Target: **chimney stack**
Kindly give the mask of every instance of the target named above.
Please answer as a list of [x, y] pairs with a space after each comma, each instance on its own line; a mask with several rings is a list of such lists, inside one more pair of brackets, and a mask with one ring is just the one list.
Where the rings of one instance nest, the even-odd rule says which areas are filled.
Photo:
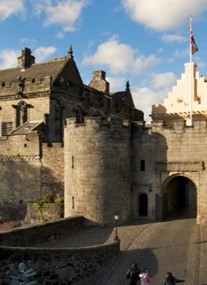
[[98, 70], [93, 72], [93, 77], [89, 84], [89, 86], [93, 88], [103, 92], [107, 94], [109, 94], [109, 90], [110, 86], [109, 87], [109, 82], [106, 81], [106, 74], [105, 72], [101, 70]]
[[32, 54], [31, 56], [31, 51], [30, 49], [25, 47], [26, 48], [22, 49], [22, 55], [17, 58], [18, 60], [18, 67], [22, 68], [20, 69], [23, 70], [24, 70], [28, 68], [33, 64], [35, 63], [35, 58]]

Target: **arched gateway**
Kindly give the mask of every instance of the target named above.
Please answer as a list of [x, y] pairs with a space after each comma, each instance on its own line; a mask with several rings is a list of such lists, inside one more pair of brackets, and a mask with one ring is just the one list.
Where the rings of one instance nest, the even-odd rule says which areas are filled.
[[165, 219], [174, 214], [178, 215], [178, 213], [181, 217], [190, 218], [197, 218], [197, 200], [196, 187], [192, 180], [185, 176], [179, 175], [172, 175], [165, 180], [162, 186], [162, 219]]

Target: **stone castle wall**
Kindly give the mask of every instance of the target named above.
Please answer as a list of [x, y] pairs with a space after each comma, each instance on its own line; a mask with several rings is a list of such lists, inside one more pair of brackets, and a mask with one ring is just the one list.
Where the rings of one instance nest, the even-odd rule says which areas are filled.
[[[196, 190], [197, 210], [197, 223], [205, 223], [207, 219], [207, 208], [205, 202], [207, 198], [206, 190], [207, 182], [206, 178], [207, 172], [206, 166], [207, 162], [206, 150], [207, 146], [207, 124], [206, 120], [201, 121], [194, 121], [193, 127], [186, 126], [184, 121], [173, 122], [170, 126], [166, 126], [163, 121], [157, 122], [153, 122], [151, 128], [143, 130], [143, 128], [137, 127], [134, 128], [133, 137], [133, 193], [135, 200], [142, 193], [146, 193], [149, 198], [149, 217], [154, 218], [156, 217], [156, 194], [160, 194], [162, 195], [165, 190], [164, 185], [169, 177], [178, 176], [187, 177], [194, 185]], [[141, 160], [145, 161], [145, 170], [141, 172], [140, 165]], [[134, 208], [134, 213], [136, 216], [136, 209]]]
[[[197, 206], [197, 223], [206, 223], [207, 211], [205, 204], [206, 173], [207, 124], [205, 120], [194, 121], [193, 127], [186, 126], [184, 121], [179, 121], [166, 125], [164, 121], [154, 121], [150, 129], [138, 124], [130, 124], [126, 121], [112, 119], [104, 120], [98, 117], [86, 117], [84, 123], [76, 123], [74, 119], [67, 119], [65, 130], [65, 143], [63, 148], [62, 143], [54, 143], [49, 147], [44, 143], [40, 148], [38, 134], [34, 133], [18, 136], [0, 137], [0, 159], [1, 191], [0, 216], [7, 219], [16, 213], [15, 217], [24, 218], [26, 213], [26, 204], [43, 195], [49, 193], [60, 196], [65, 198], [65, 216], [78, 215], [84, 215], [90, 222], [111, 223], [115, 214], [119, 214], [121, 222], [125, 222], [132, 217], [139, 218], [138, 198], [142, 193], [146, 194], [148, 199], [148, 212], [146, 219], [156, 219], [156, 195], [164, 194], [166, 181], [171, 177], [176, 176], [186, 177], [195, 185]], [[140, 166], [144, 161], [144, 169]]]
[[65, 216], [80, 214], [84, 214], [85, 217], [92, 222], [107, 223], [113, 222], [114, 214], [119, 214], [121, 222], [129, 219], [131, 212], [130, 206], [131, 180], [131, 145], [130, 141], [131, 127], [129, 123], [121, 120], [110, 120], [112, 121], [103, 120], [99, 117], [85, 117], [84, 124], [77, 124], [73, 118], [67, 120], [67, 125], [65, 129], [65, 142], [64, 146], [65, 152]]
[[51, 77], [49, 76], [44, 77], [40, 78], [41, 77], [37, 74], [36, 73], [36, 78], [26, 78], [19, 76], [20, 71], [16, 69], [13, 73], [13, 78], [10, 78], [10, 81], [5, 80], [1, 78], [0, 83], [0, 98], [3, 94], [3, 97], [8, 96], [24, 94], [29, 94], [48, 91], [51, 85]]
[[148, 213], [145, 218], [151, 219], [155, 219], [155, 194], [152, 190], [152, 186], [155, 178], [155, 162], [160, 159], [162, 159], [159, 149], [163, 146], [163, 142], [161, 136], [159, 140], [160, 141], [156, 141], [156, 135], [154, 136], [150, 133], [149, 129], [143, 126], [138, 124], [134, 124], [132, 128], [132, 196], [131, 200], [132, 206], [132, 216], [135, 218], [139, 218], [139, 210], [138, 199], [141, 194], [146, 194], [148, 201]]
[[41, 185], [40, 176], [41, 170], [41, 166], [39, 154], [39, 140], [37, 134], [33, 133], [33, 134], [18, 136], [1, 137], [0, 142], [0, 174], [1, 178], [0, 183], [1, 192], [0, 211], [0, 216], [2, 220], [9, 219], [13, 216], [17, 219], [23, 218], [25, 214], [27, 201], [33, 200], [36, 196], [40, 194]]
[[20, 89], [19, 86], [18, 80], [16, 77], [13, 82], [0, 82], [0, 108], [1, 106], [0, 115], [0, 123], [10, 123], [13, 129], [17, 127], [16, 123], [17, 117], [16, 113], [18, 104], [24, 102], [27, 106], [27, 121], [33, 121], [40, 122], [44, 121], [44, 114], [49, 114], [50, 110], [49, 103], [50, 105], [49, 98], [49, 90], [51, 82], [51, 78], [50, 77], [46, 78], [42, 78], [30, 79], [24, 80], [26, 79], [21, 79], [22, 83]]
[[[206, 190], [207, 182], [206, 178], [207, 172], [206, 166], [207, 164], [206, 147], [207, 149], [207, 124], [206, 120], [193, 121], [193, 127], [186, 127], [184, 120], [180, 122], [175, 122], [170, 129], [160, 126], [155, 126], [152, 128], [153, 132], [158, 133], [166, 138], [166, 169], [162, 169], [159, 176], [160, 180], [160, 184], [156, 191], [160, 191], [165, 180], [165, 175], [162, 179], [162, 174], [168, 173], [168, 176], [176, 174], [182, 175], [188, 178], [192, 181], [195, 186], [196, 190], [197, 202], [197, 223], [204, 223], [207, 219], [207, 208], [205, 202], [207, 198]], [[157, 179], [159, 177], [156, 175]]]
[[[2, 177], [0, 181], [1, 194], [0, 209], [0, 220], [14, 219], [25, 219], [27, 203], [33, 201], [37, 198], [46, 194], [49, 193], [63, 197], [64, 195], [64, 153], [62, 145], [59, 143], [55, 144], [51, 147], [48, 147], [45, 143], [40, 149], [39, 137], [37, 133], [31, 133], [26, 135], [10, 136], [0, 138], [0, 176]], [[44, 154], [43, 158], [40, 157]]]
[[205, 153], [207, 146], [207, 124], [205, 120], [195, 121], [193, 127], [189, 127], [185, 125], [185, 121], [177, 121], [167, 125], [162, 121], [153, 121], [151, 128], [146, 128], [138, 123], [131, 126], [123, 126], [123, 122], [119, 121], [113, 122], [107, 122], [98, 118], [94, 118], [87, 117], [83, 124], [76, 124], [74, 119], [68, 119], [65, 133], [65, 216], [77, 214], [82, 214], [91, 221], [104, 223], [111, 222], [115, 213], [119, 214], [121, 221], [125, 221], [131, 217], [140, 218], [139, 207], [139, 196], [144, 193], [147, 197], [147, 205], [148, 211], [145, 218], [155, 220], [158, 214], [157, 195], [163, 195], [166, 190], [166, 181], [170, 178], [178, 176], [187, 178], [193, 183], [196, 192], [197, 214], [197, 223], [206, 223], [207, 212], [205, 204], [206, 170], [207, 159]]
[[[84, 219], [83, 217], [73, 217], [66, 219], [62, 219], [57, 221], [45, 223], [20, 229], [16, 229], [0, 234], [0, 284], [10, 285], [11, 282], [10, 276], [19, 276], [18, 266], [22, 261], [25, 265], [25, 271], [32, 269], [37, 273], [34, 278], [37, 282], [37, 284], [48, 285], [46, 284], [67, 285], [72, 284], [76, 281], [85, 278], [99, 269], [103, 266], [114, 260], [120, 251], [120, 242], [115, 242], [90, 246], [83, 248], [54, 248], [44, 247], [43, 244], [48, 242], [62, 238], [64, 236], [69, 236], [78, 230], [83, 229]], [[42, 244], [38, 248], [37, 244]], [[24, 283], [28, 283], [26, 279]]]
[[41, 185], [42, 193], [51, 193], [55, 195], [59, 195], [64, 198], [64, 149], [61, 143], [53, 143], [51, 147], [48, 147], [47, 144], [43, 144], [42, 149], [42, 157], [41, 162], [42, 160], [41, 175]]
[[[197, 221], [204, 222], [207, 216], [207, 212], [204, 202], [206, 198], [205, 190], [206, 184], [206, 122], [205, 99], [206, 81], [196, 70], [196, 65], [192, 63], [185, 65], [185, 70], [177, 84], [162, 105], [152, 107], [152, 127], [144, 127], [143, 112], [135, 108], [128, 82], [125, 90], [110, 94], [110, 84], [106, 81], [106, 73], [100, 70], [93, 73], [93, 78], [88, 87], [84, 85], [74, 60], [71, 48], [66, 57], [55, 59], [49, 62], [36, 65], [30, 50], [26, 48], [18, 59], [18, 68], [1, 71], [0, 88], [0, 168], [1, 186], [0, 217], [7, 212], [17, 213], [19, 208], [21, 218], [25, 213], [27, 203], [42, 195], [49, 193], [65, 197], [65, 217], [76, 214], [85, 215], [91, 222], [112, 223], [114, 214], [119, 214], [121, 222], [126, 222], [130, 217], [140, 218], [140, 212], [141, 204], [146, 204], [145, 218], [155, 219], [158, 211], [157, 197], [169, 192], [166, 185], [170, 177], [180, 176], [188, 178], [196, 188], [197, 211]], [[192, 99], [193, 115], [193, 126], [187, 127], [182, 120], [189, 121], [189, 104], [188, 87], [191, 80], [193, 95]], [[23, 134], [29, 132], [30, 128], [35, 128], [34, 133]]]

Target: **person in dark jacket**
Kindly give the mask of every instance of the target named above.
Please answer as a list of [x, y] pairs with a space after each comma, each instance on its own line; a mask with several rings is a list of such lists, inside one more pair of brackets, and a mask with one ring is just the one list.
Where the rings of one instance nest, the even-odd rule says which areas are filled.
[[186, 281], [184, 280], [178, 279], [174, 276], [173, 275], [171, 272], [167, 272], [164, 284], [162, 285], [176, 285], [176, 283], [180, 283]]
[[140, 283], [138, 283], [140, 279], [139, 275], [140, 273], [140, 269], [139, 269], [136, 261], [135, 260], [132, 264], [131, 268], [128, 269], [127, 274], [127, 278], [130, 280], [129, 285], [137, 285]]

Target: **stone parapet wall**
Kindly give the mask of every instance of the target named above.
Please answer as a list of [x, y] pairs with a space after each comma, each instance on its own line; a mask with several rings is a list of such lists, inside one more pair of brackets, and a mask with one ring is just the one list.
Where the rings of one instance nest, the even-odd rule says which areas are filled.
[[35, 203], [28, 203], [27, 206], [26, 216], [24, 220], [25, 223], [29, 224], [33, 224], [42, 222], [53, 221], [64, 217], [64, 203], [43, 203], [45, 204], [41, 207]]
[[13, 248], [9, 247], [0, 247], [0, 284], [9, 285], [10, 283], [9, 276], [18, 276], [18, 267], [20, 262], [24, 262], [26, 269], [32, 268], [37, 274], [35, 277], [37, 284], [46, 285], [66, 285], [74, 284], [74, 282], [87, 277], [95, 272], [108, 263], [113, 261], [119, 253], [119, 242], [112, 242], [112, 243], [84, 248], [60, 248], [56, 249], [50, 248], [21, 248], [17, 247]]
[[55, 221], [26, 226], [19, 228], [14, 229], [0, 234], [0, 246], [5, 246], [16, 247], [25, 246], [23, 247], [33, 246], [33, 245], [58, 239], [62, 236], [68, 236], [72, 234], [76, 230], [83, 228], [84, 221], [84, 217], [69, 217], [71, 218], [61, 219]]
[[37, 284], [46, 285], [66, 285], [74, 284], [74, 282], [87, 277], [108, 263], [114, 260], [120, 251], [120, 243], [116, 241], [111, 243], [91, 246], [83, 248], [47, 248], [42, 246], [38, 248], [36, 244], [45, 242], [60, 238], [60, 236], [67, 236], [82, 228], [84, 223], [84, 217], [72, 217], [67, 219], [63, 219], [58, 221], [24, 228], [25, 229], [18, 229], [0, 234], [0, 284], [8, 285], [10, 284], [10, 280], [9, 276], [19, 276], [19, 264], [23, 262], [25, 265], [25, 271], [32, 268], [38, 274], [34, 277], [37, 281]]

